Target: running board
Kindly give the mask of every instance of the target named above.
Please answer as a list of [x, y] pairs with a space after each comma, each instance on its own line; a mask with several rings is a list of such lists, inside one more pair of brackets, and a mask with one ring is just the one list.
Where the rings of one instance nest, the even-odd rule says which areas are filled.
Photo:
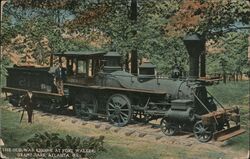
[[240, 125], [235, 126], [228, 129], [222, 130], [215, 133], [214, 134], [214, 140], [219, 141], [223, 141], [227, 140], [231, 138], [239, 135], [246, 132], [246, 130], [240, 128]]

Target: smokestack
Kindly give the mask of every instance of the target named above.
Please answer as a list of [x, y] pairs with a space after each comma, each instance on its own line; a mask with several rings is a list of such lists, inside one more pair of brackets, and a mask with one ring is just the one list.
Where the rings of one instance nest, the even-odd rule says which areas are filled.
[[193, 79], [195, 79], [199, 77], [199, 58], [203, 49], [204, 49], [204, 44], [205, 40], [198, 34], [194, 33], [196, 34], [193, 34], [185, 36], [183, 40], [188, 52], [189, 56], [189, 77]]

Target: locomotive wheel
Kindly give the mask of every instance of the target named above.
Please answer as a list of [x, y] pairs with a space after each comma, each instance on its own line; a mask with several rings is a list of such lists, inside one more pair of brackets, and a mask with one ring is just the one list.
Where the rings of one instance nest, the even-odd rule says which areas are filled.
[[74, 104], [74, 110], [77, 117], [87, 120], [93, 119], [95, 116], [92, 114], [90, 113], [95, 113], [97, 112], [98, 104], [97, 99], [92, 95], [86, 94], [82, 94], [84, 95], [78, 96], [76, 98]]
[[212, 139], [213, 135], [213, 129], [212, 131], [211, 127], [207, 126], [202, 123], [202, 121], [197, 121], [199, 122], [196, 122], [193, 128], [193, 131], [196, 138], [201, 142], [207, 142]]
[[167, 120], [167, 118], [163, 118], [161, 121], [160, 125], [161, 127], [162, 132], [166, 135], [168, 136], [172, 136], [177, 132], [178, 128], [178, 127], [177, 125], [173, 123], [169, 123]]
[[120, 94], [115, 94], [111, 96], [110, 96], [107, 102], [106, 108], [107, 110], [107, 114], [110, 121], [116, 126], [121, 127], [126, 125], [130, 121], [132, 112], [131, 105], [130, 101], [127, 96]]

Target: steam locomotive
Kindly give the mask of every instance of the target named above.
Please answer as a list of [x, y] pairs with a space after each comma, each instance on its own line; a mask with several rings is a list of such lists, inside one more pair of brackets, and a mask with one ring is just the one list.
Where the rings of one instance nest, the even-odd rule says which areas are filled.
[[72, 107], [74, 112], [77, 117], [89, 120], [98, 117], [105, 117], [116, 126], [124, 126], [133, 120], [135, 120], [147, 122], [154, 119], [161, 119], [160, 127], [164, 134], [170, 136], [184, 130], [193, 132], [196, 138], [202, 142], [207, 142], [213, 138], [216, 140], [223, 141], [245, 132], [240, 127], [240, 116], [238, 107], [229, 108], [225, 108], [207, 91], [206, 86], [212, 84], [213, 81], [198, 78], [199, 72], [199, 58], [201, 50], [199, 43], [199, 37], [196, 35], [187, 36], [185, 40], [189, 54], [190, 64], [190, 73], [188, 79], [159, 77], [156, 72], [153, 64], [149, 63], [145, 63], [139, 66], [139, 75], [135, 76], [123, 70], [120, 64], [121, 56], [115, 52], [86, 51], [78, 52], [73, 51], [62, 53], [55, 53], [54, 56], [58, 57], [60, 62], [63, 58], [66, 63], [67, 74], [67, 78], [64, 84], [64, 94], [59, 94], [54, 83], [54, 77], [55, 67], [16, 66], [12, 68], [8, 68], [7, 85], [1, 89], [13, 105], [17, 106], [21, 96], [29, 90], [33, 93], [33, 99], [38, 107], [51, 112], [57, 112]]

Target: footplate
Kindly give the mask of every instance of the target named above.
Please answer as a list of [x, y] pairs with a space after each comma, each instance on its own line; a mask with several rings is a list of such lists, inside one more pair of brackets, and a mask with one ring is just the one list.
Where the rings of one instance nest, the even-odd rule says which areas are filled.
[[229, 139], [235, 136], [237, 136], [247, 131], [245, 130], [240, 128], [240, 125], [238, 125], [227, 129], [216, 132], [215, 132], [213, 136], [214, 140], [219, 141], [224, 141]]

